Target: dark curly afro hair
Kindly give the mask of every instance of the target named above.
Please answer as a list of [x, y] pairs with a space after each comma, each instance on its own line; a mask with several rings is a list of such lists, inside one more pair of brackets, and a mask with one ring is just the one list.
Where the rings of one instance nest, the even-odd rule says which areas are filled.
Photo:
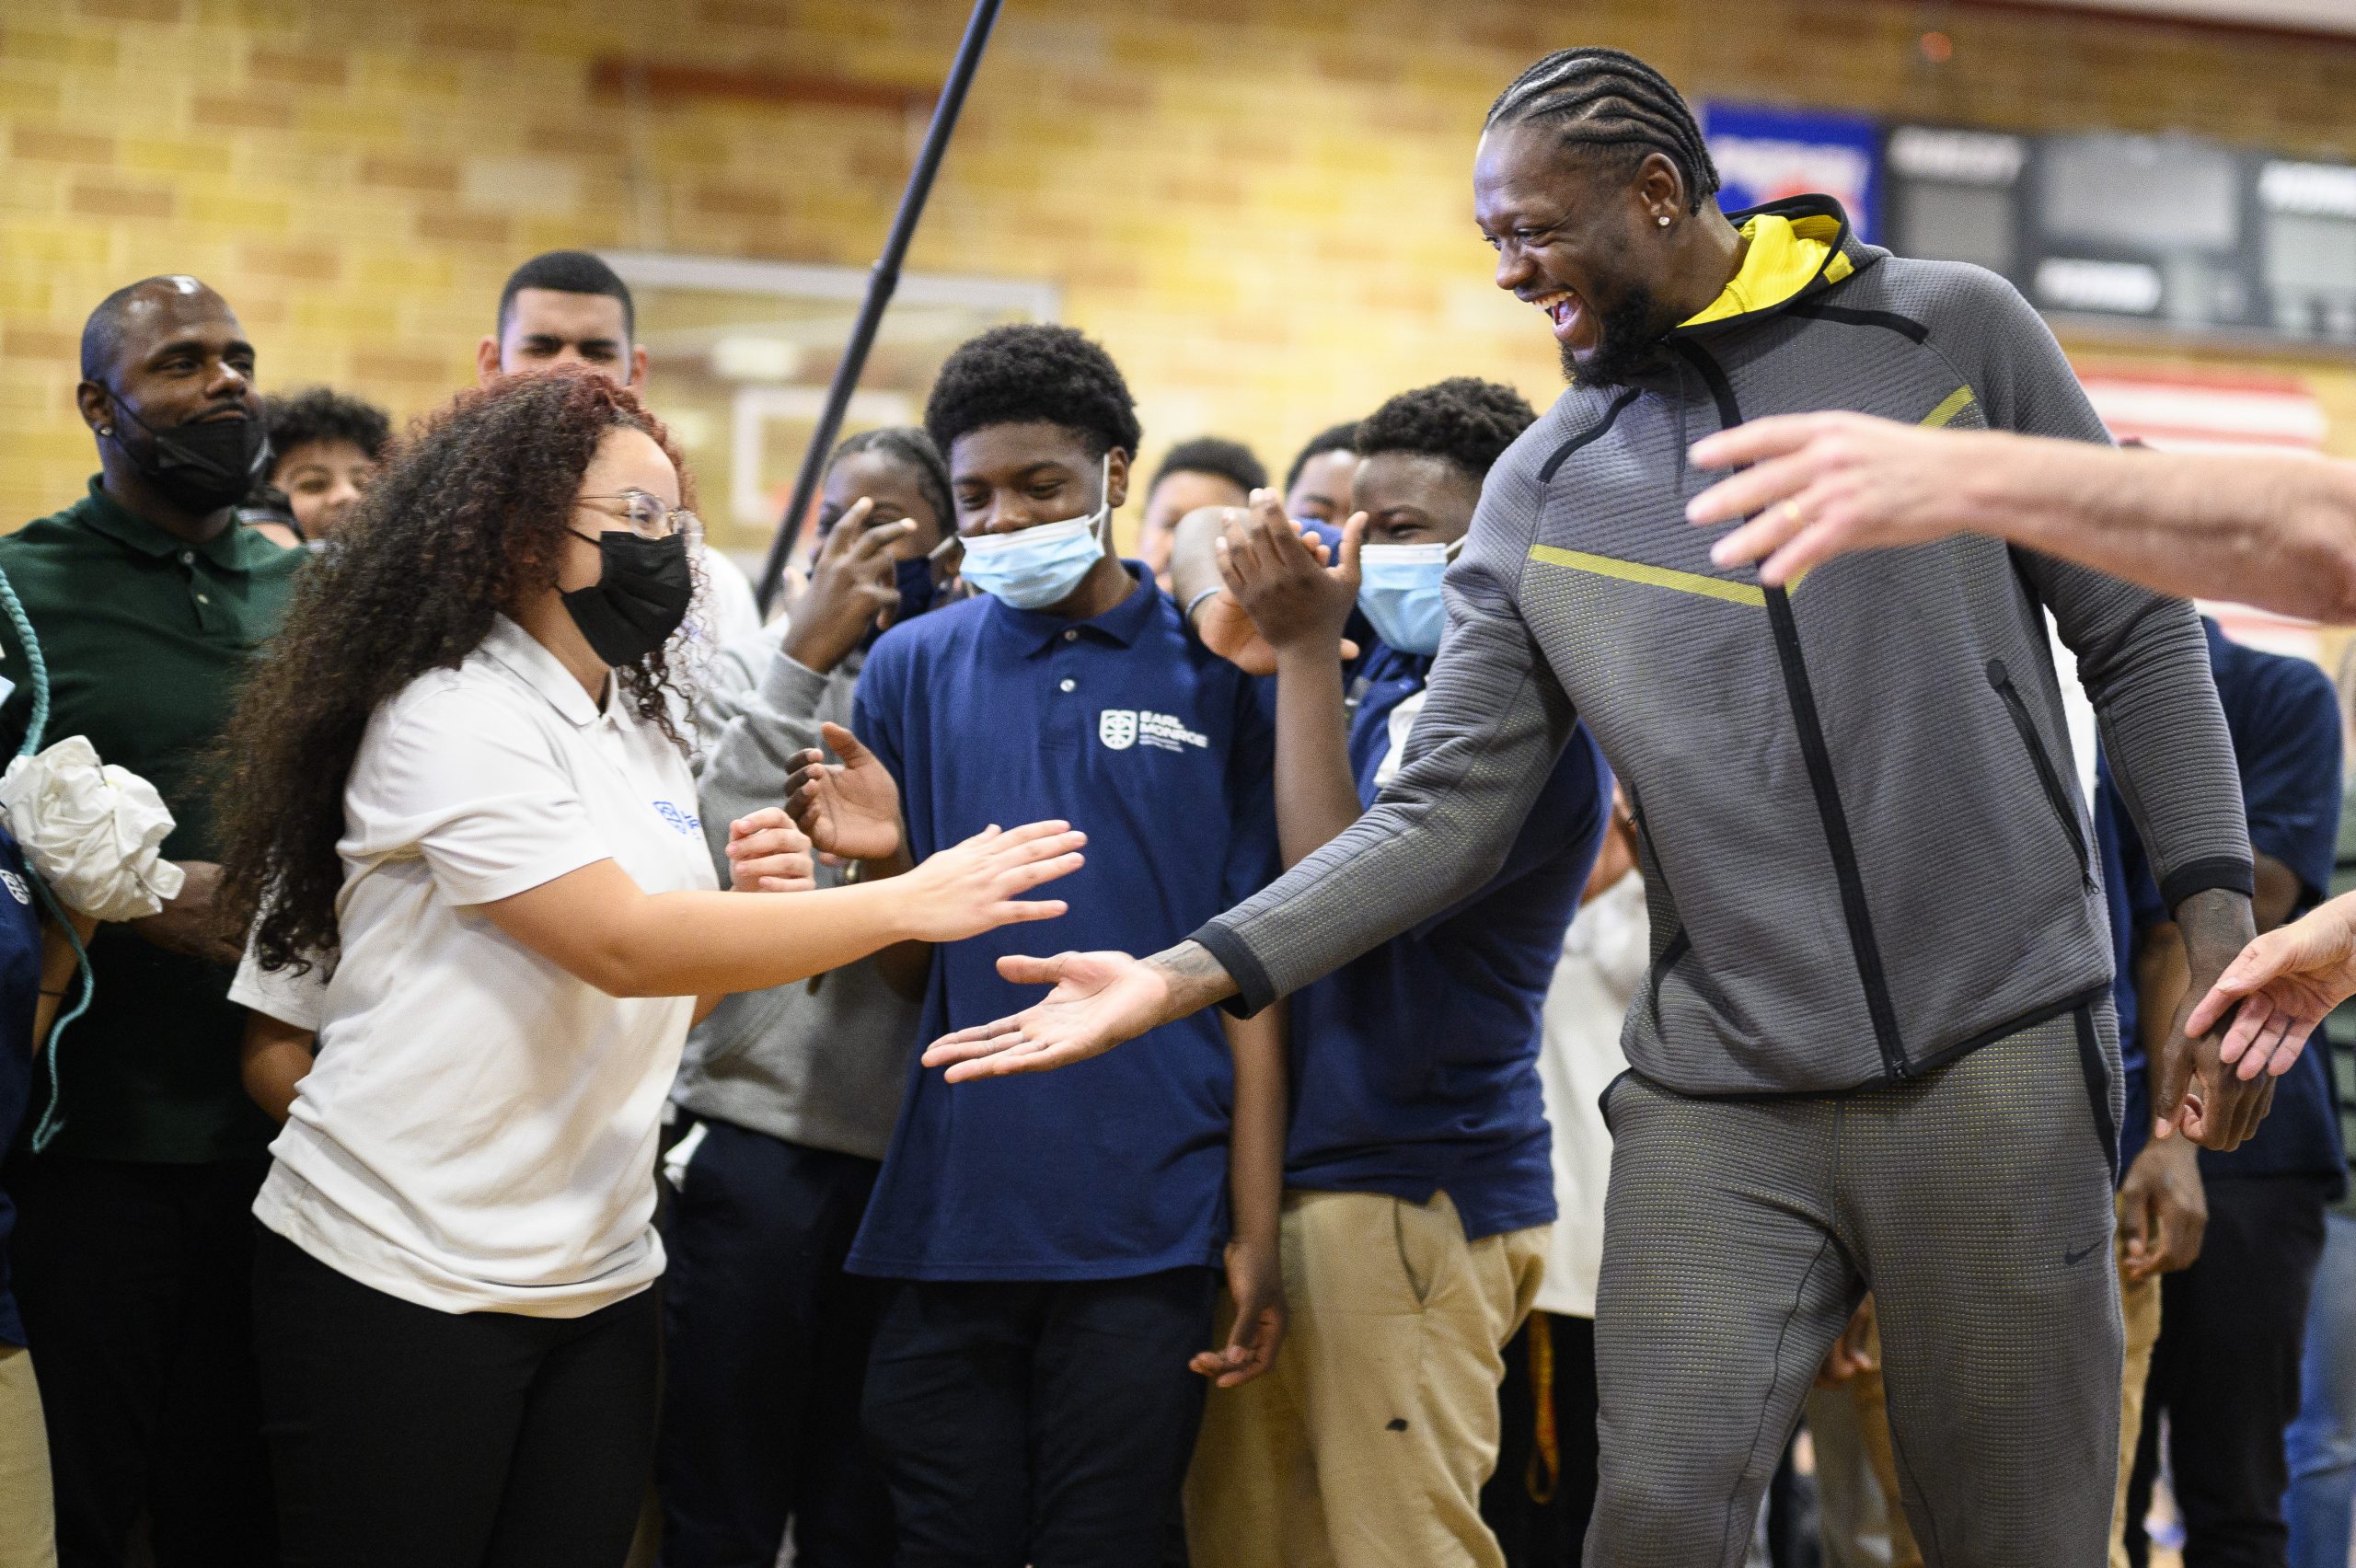
[[1047, 421], [1079, 432], [1093, 458], [1117, 446], [1135, 458], [1142, 435], [1132, 396], [1118, 368], [1102, 347], [1070, 327], [1019, 323], [992, 329], [962, 344], [943, 365], [927, 404], [924, 426], [944, 456], [962, 435], [987, 425]]
[[1265, 467], [1248, 446], [1231, 439], [1204, 435], [1177, 444], [1167, 452], [1154, 473], [1148, 493], [1172, 473], [1195, 472], [1224, 478], [1247, 493], [1266, 487], [1269, 479]]
[[1354, 452], [1359, 421], [1352, 421], [1330, 426], [1311, 438], [1293, 459], [1286, 476], [1285, 488], [1288, 493], [1298, 485], [1303, 470], [1311, 460], [1329, 452]]
[[324, 442], [349, 441], [373, 462], [381, 458], [390, 439], [390, 424], [387, 413], [372, 404], [325, 386], [313, 386], [290, 396], [271, 396], [264, 398], [264, 421], [278, 462], [301, 446]]
[[1449, 459], [1477, 482], [1484, 478], [1496, 459], [1538, 417], [1527, 399], [1510, 386], [1472, 377], [1453, 377], [1392, 397], [1357, 426], [1354, 448], [1362, 457], [1394, 451], [1429, 454]]

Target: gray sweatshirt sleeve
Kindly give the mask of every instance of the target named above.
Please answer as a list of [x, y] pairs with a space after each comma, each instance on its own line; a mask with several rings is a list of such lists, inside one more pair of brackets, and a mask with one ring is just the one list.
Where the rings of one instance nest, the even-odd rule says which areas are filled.
[[699, 808], [709, 845], [725, 886], [729, 876], [725, 852], [730, 822], [752, 812], [782, 803], [789, 762], [795, 752], [821, 746], [820, 724], [829, 721], [848, 726], [857, 664], [855, 654], [830, 675], [821, 675], [756, 639], [718, 654], [697, 708], [699, 732], [710, 739], [698, 783]]
[[1194, 933], [1239, 986], [1234, 1010], [1257, 1010], [1476, 892], [1495, 875], [1573, 731], [1576, 715], [1519, 615], [1513, 597], [1540, 504], [1537, 488], [1509, 453], [1491, 473], [1462, 555], [1444, 584], [1449, 623], [1398, 775], [1359, 820], [1259, 894]]
[[[2061, 637], [2077, 657], [2081, 679], [2096, 713], [2105, 755], [2146, 847], [2165, 905], [2171, 909], [2195, 893], [2219, 887], [2246, 894], [2253, 889], [2250, 847], [2235, 759], [2211, 671], [2205, 635], [2191, 606], [2080, 566], [2018, 548], [2012, 553], [2023, 577], [2053, 615]], [[1977, 336], [1987, 350], [1974, 384], [1992, 428], [2108, 444], [2110, 438], [2045, 323], [2009, 285], [1990, 278], [1986, 304], [1991, 328]]]

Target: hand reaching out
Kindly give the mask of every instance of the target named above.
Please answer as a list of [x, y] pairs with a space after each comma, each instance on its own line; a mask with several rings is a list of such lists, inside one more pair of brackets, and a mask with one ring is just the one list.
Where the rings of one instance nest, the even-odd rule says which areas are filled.
[[1053, 918], [1067, 912], [1062, 900], [1022, 901], [1021, 894], [1080, 869], [1086, 836], [1060, 820], [1028, 824], [1007, 832], [993, 826], [959, 844], [935, 853], [911, 871], [889, 883], [913, 916], [910, 940], [935, 942], [958, 940], [1006, 924]]
[[948, 1081], [1054, 1068], [1098, 1055], [1166, 1020], [1172, 992], [1167, 979], [1152, 963], [1118, 951], [1066, 952], [1045, 959], [1009, 955], [997, 961], [1000, 975], [1012, 983], [1054, 986], [1043, 1000], [1008, 1019], [956, 1032], [934, 1043], [923, 1055], [926, 1066], [946, 1066]]
[[2240, 1005], [2219, 1049], [2220, 1060], [2235, 1066], [2240, 1078], [2252, 1078], [2262, 1071], [2278, 1077], [2289, 1069], [2326, 1014], [2356, 992], [2356, 894], [2325, 902], [2301, 918], [2255, 938], [2224, 969], [2185, 1021], [2188, 1032], [2212, 1031], [2236, 1003]]
[[785, 810], [816, 849], [843, 859], [888, 860], [899, 853], [904, 843], [898, 790], [887, 768], [847, 728], [829, 722], [821, 727], [826, 746], [842, 759], [839, 765], [827, 764], [824, 752], [810, 749], [793, 755], [786, 785]]

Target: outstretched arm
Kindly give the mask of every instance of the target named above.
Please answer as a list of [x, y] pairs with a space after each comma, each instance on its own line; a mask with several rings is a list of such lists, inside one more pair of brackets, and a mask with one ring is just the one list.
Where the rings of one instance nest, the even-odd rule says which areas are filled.
[[503, 934], [595, 986], [617, 996], [704, 996], [770, 987], [829, 970], [905, 940], [954, 940], [1014, 921], [1050, 918], [1066, 909], [1060, 900], [1025, 901], [1022, 895], [1078, 868], [1084, 836], [1054, 821], [983, 834], [932, 856], [913, 872], [884, 882], [781, 896], [695, 892], [647, 894], [612, 859], [600, 860], [520, 894], [478, 906]]
[[1842, 553], [1918, 543], [1966, 532], [1994, 536], [2173, 595], [2224, 597], [2330, 623], [2356, 619], [2356, 464], [2312, 458], [2126, 452], [2007, 433], [1925, 430], [1852, 412], [1767, 417], [1705, 438], [1693, 448], [1700, 467], [1751, 467], [1695, 496], [1687, 515], [1700, 525], [1752, 518], [1715, 545], [1712, 558], [1724, 567], [1760, 561], [1761, 581], [1780, 584]]
[[957, 1079], [1053, 1067], [1098, 1054], [1168, 1020], [1231, 997], [1250, 1013], [1460, 901], [1493, 878], [1567, 741], [1577, 718], [1512, 599], [1536, 512], [1535, 486], [1494, 470], [1462, 557], [1447, 578], [1450, 622], [1398, 777], [1357, 822], [1262, 892], [1202, 927], [1190, 940], [1144, 961], [1107, 951], [1000, 959], [999, 973], [1012, 982], [1055, 987], [1032, 1009], [936, 1041], [924, 1058]]

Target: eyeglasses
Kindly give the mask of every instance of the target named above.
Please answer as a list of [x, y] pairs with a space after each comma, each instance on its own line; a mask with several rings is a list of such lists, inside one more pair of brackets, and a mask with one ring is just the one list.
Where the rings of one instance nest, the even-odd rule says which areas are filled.
[[[685, 509], [672, 507], [650, 493], [633, 490], [617, 495], [576, 497], [576, 505], [621, 519], [632, 533], [648, 539], [663, 539], [680, 533], [692, 537], [701, 536], [701, 525], [699, 517]], [[619, 503], [606, 506], [600, 502]]]

